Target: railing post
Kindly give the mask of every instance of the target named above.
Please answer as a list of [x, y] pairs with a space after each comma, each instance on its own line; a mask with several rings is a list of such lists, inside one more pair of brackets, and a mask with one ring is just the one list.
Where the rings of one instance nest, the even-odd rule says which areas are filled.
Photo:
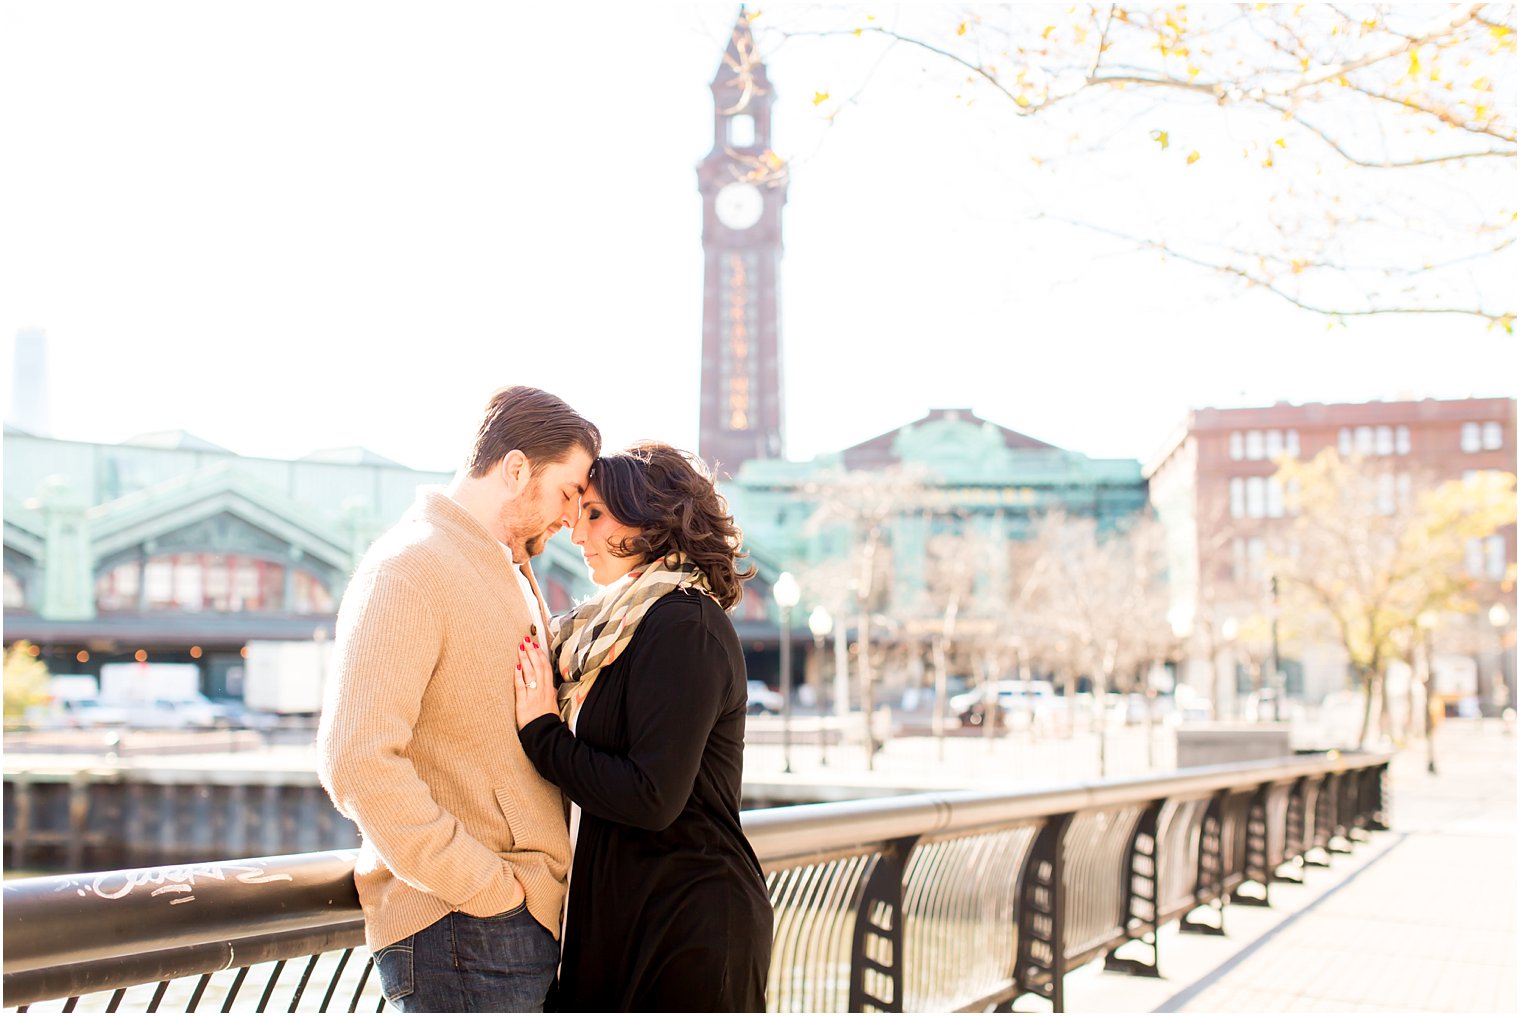
[[1330, 853], [1352, 854], [1352, 835], [1356, 821], [1357, 789], [1359, 782], [1356, 773], [1343, 770], [1332, 774], [1334, 816], [1327, 848]]
[[[1165, 799], [1152, 802], [1137, 823], [1126, 852], [1125, 870], [1126, 874], [1125, 910], [1122, 927], [1127, 936], [1140, 929], [1138, 937], [1131, 937], [1108, 951], [1104, 961], [1104, 969], [1139, 976], [1160, 977], [1158, 924], [1161, 904], [1160, 870], [1159, 816], [1166, 803]], [[1150, 961], [1117, 956], [1119, 949], [1137, 941], [1150, 950]]]
[[1028, 992], [1050, 1000], [1054, 1012], [1064, 1012], [1065, 935], [1064, 836], [1075, 815], [1068, 813], [1049, 817], [1037, 837], [1020, 879], [1019, 929], [1015, 975], [1015, 993], [1009, 1003]]
[[1335, 773], [1324, 773], [1317, 779], [1315, 791], [1313, 829], [1303, 856], [1303, 863], [1307, 866], [1328, 868], [1330, 864], [1330, 841], [1333, 831], [1335, 802], [1334, 797]]
[[[1299, 884], [1304, 882], [1302, 871], [1303, 856], [1308, 847], [1306, 840], [1307, 817], [1307, 796], [1306, 791], [1307, 777], [1299, 777], [1292, 785], [1287, 806], [1283, 861], [1272, 872], [1273, 880]], [[1290, 874], [1284, 874], [1283, 869], [1296, 860], [1300, 866]]]
[[[1225, 874], [1224, 839], [1224, 804], [1229, 792], [1220, 790], [1210, 799], [1200, 830], [1198, 873], [1194, 897], [1195, 907], [1179, 919], [1179, 932], [1224, 936], [1224, 896]], [[1193, 914], [1203, 906], [1212, 906], [1218, 913], [1217, 925], [1195, 920]]]
[[875, 861], [859, 901], [853, 935], [849, 1006], [851, 1012], [864, 1012], [868, 1006], [879, 1012], [903, 1012], [903, 918], [902, 891], [907, 859], [918, 839], [916, 835], [887, 842]]
[[1391, 828], [1391, 809], [1388, 790], [1389, 766], [1385, 761], [1372, 769], [1370, 788], [1372, 813], [1369, 827], [1382, 832]]
[[1262, 887], [1259, 895], [1241, 893], [1242, 886], [1238, 886], [1230, 893], [1230, 902], [1250, 906], [1270, 906], [1270, 890], [1271, 874], [1268, 870], [1267, 860], [1268, 850], [1268, 797], [1272, 788], [1272, 784], [1263, 784], [1253, 795], [1249, 805], [1246, 824], [1245, 877], [1247, 882], [1254, 882]]

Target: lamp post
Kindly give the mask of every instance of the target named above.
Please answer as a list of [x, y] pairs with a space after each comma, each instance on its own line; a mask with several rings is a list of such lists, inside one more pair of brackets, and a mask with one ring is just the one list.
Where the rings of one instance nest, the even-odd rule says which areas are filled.
[[1497, 651], [1495, 661], [1495, 671], [1490, 690], [1490, 700], [1497, 714], [1502, 718], [1510, 700], [1510, 691], [1506, 679], [1505, 656], [1505, 630], [1511, 619], [1510, 613], [1503, 603], [1495, 602], [1487, 612], [1488, 621], [1494, 631]]
[[791, 638], [790, 634], [791, 612], [800, 600], [800, 590], [796, 581], [790, 572], [781, 572], [773, 587], [773, 595], [780, 610], [781, 626], [780, 661], [783, 714], [782, 734], [784, 773], [791, 773], [790, 758], [791, 682]]
[[1425, 718], [1424, 730], [1427, 747], [1427, 771], [1433, 775], [1437, 773], [1434, 740], [1434, 690], [1433, 657], [1431, 649], [1431, 633], [1437, 622], [1436, 614], [1428, 609], [1417, 616], [1417, 626], [1420, 632], [1422, 653], [1424, 664], [1424, 694]]
[[1274, 574], [1270, 578], [1271, 668], [1270, 682], [1275, 694], [1273, 700], [1273, 719], [1277, 722], [1282, 721], [1282, 702], [1285, 692], [1285, 679], [1281, 669], [1279, 645], [1279, 616], [1278, 577]]
[[[808, 626], [814, 638], [815, 655], [820, 676], [819, 687], [824, 686], [821, 679], [822, 671], [823, 642], [833, 629], [833, 618], [826, 608], [821, 605], [815, 607], [808, 617]], [[827, 711], [820, 707], [818, 721], [820, 760], [820, 766], [827, 766]]]
[[1234, 704], [1236, 695], [1235, 652], [1234, 644], [1239, 632], [1239, 621], [1233, 616], [1227, 616], [1221, 626], [1221, 635], [1227, 645], [1228, 673], [1222, 666], [1216, 679], [1218, 702], [1215, 712], [1216, 719], [1222, 719], [1224, 715], [1224, 706], [1228, 699], [1230, 718], [1234, 720]]

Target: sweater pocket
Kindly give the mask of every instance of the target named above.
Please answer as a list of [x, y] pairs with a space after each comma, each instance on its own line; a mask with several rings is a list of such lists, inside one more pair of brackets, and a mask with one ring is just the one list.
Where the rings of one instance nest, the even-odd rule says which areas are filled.
[[512, 841], [507, 856], [509, 860], [518, 864], [536, 861], [543, 864], [553, 878], [563, 881], [566, 875], [570, 853], [569, 838], [558, 791], [546, 783], [534, 778], [531, 788], [513, 784], [492, 788], [504, 818]]

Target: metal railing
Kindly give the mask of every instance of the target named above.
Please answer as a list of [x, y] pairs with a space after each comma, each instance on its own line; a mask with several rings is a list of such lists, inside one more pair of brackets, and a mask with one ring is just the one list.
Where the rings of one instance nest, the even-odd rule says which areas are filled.
[[[796, 806], [744, 813], [745, 829], [763, 863], [776, 919], [767, 1006], [773, 1011], [905, 1011], [986, 1009], [1032, 993], [1062, 1012], [1064, 974], [1102, 954], [1110, 968], [1154, 975], [1161, 969], [1157, 927], [1179, 918], [1185, 931], [1223, 934], [1225, 904], [1266, 905], [1273, 881], [1292, 879], [1299, 864], [1323, 864], [1387, 822], [1387, 755], [1353, 754], [1179, 770], [1175, 774], [1017, 793], [953, 792], [879, 800]], [[66, 1012], [86, 993], [112, 992], [104, 1008], [195, 1010], [199, 1004], [316, 1011], [384, 1008], [363, 939], [352, 875], [354, 851], [331, 852], [13, 881], [4, 884], [4, 994], [7, 1007], [68, 998]]]

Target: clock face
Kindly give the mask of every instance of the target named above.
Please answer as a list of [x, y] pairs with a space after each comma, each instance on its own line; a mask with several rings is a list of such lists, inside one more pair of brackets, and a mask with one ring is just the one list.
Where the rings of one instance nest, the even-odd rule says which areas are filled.
[[730, 229], [739, 230], [748, 229], [759, 221], [764, 207], [763, 197], [757, 188], [749, 184], [736, 182], [724, 186], [718, 193], [715, 200], [715, 210], [718, 220]]

